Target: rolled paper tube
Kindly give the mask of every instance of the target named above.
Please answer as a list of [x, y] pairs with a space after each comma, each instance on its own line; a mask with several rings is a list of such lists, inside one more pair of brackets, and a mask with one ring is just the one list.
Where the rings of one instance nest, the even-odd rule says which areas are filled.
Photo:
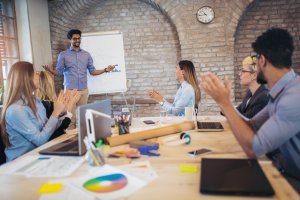
[[167, 126], [152, 129], [143, 131], [136, 132], [124, 135], [121, 135], [113, 137], [108, 137], [107, 140], [111, 147], [112, 146], [116, 146], [124, 144], [126, 144], [132, 141], [148, 139], [162, 136], [181, 132], [191, 130], [195, 128], [195, 126], [194, 122], [190, 121], [187, 121]]

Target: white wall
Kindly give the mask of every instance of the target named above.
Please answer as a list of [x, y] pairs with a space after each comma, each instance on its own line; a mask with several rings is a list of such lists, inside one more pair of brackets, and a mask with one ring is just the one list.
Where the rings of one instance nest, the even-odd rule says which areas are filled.
[[49, 25], [48, 4], [48, 0], [16, 0], [15, 4], [16, 10], [17, 25], [19, 44], [20, 56], [20, 60], [32, 62], [37, 70], [42, 70], [41, 65], [45, 64], [52, 65], [51, 45], [50, 40], [50, 29]]

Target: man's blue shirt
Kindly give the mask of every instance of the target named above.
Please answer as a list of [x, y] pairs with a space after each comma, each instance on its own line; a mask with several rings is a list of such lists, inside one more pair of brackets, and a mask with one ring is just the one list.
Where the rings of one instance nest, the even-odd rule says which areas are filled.
[[77, 52], [74, 48], [70, 48], [65, 51], [64, 51], [59, 54], [56, 69], [58, 71], [58, 75], [64, 75], [64, 85], [65, 89], [71, 89], [69, 90], [75, 89], [82, 90], [87, 89], [87, 72], [88, 70], [90, 74], [94, 72], [96, 69], [93, 64], [93, 60], [91, 56], [88, 52], [81, 49]]
[[300, 176], [300, 102], [300, 77], [296, 75], [294, 71], [292, 70], [285, 75], [273, 86], [269, 92], [270, 99], [268, 105], [252, 119], [254, 129], [257, 130], [252, 143], [252, 147], [256, 155], [259, 156], [273, 151], [277, 149], [280, 151], [284, 159], [284, 168], [289, 168]]

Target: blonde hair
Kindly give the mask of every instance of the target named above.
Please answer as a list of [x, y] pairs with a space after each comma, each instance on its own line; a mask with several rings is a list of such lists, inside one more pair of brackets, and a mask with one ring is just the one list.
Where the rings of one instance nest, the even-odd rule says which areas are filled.
[[249, 65], [249, 70], [252, 72], [250, 73], [254, 73], [257, 72], [256, 61], [256, 56], [248, 56], [245, 58], [244, 59], [242, 63], [244, 65]]
[[40, 86], [36, 91], [36, 96], [42, 100], [45, 100], [54, 101], [54, 100], [56, 97], [54, 82], [52, 75], [49, 72], [45, 71], [41, 71], [40, 74]]
[[195, 103], [197, 106], [201, 99], [201, 93], [198, 82], [196, 75], [195, 67], [194, 66], [192, 62], [187, 60], [183, 60], [178, 63], [180, 69], [184, 71], [184, 78], [193, 88], [195, 92]]
[[23, 96], [26, 100], [28, 105], [33, 112], [36, 117], [37, 115], [37, 111], [35, 99], [32, 95], [35, 89], [35, 85], [33, 81], [34, 73], [34, 69], [33, 64], [28, 62], [20, 61], [12, 65], [7, 78], [6, 88], [4, 98], [3, 107], [1, 115], [1, 134], [3, 141], [6, 146], [10, 145], [7, 133], [6, 132], [6, 112], [9, 106], [20, 100]]

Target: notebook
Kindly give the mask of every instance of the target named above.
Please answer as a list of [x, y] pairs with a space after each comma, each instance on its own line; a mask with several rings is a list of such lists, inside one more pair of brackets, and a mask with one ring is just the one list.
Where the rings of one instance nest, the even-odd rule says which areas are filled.
[[[111, 100], [105, 100], [98, 102], [92, 103], [80, 106], [77, 108], [76, 117], [76, 124], [78, 132], [78, 136], [75, 136], [62, 142], [49, 147], [40, 151], [39, 153], [45, 155], [62, 155], [79, 156], [83, 155], [86, 151], [85, 144], [84, 146], [83, 140], [87, 133], [87, 127], [85, 118], [85, 114], [87, 109], [91, 109], [111, 116]], [[106, 117], [100, 116], [94, 116], [93, 114], [94, 119], [95, 133], [96, 140], [103, 139], [111, 135], [111, 119]]]
[[196, 121], [197, 125], [196, 127], [195, 125], [195, 131], [202, 132], [209, 132], [224, 131], [224, 129], [221, 123], [219, 122], [202, 122]]
[[203, 158], [201, 162], [201, 175], [200, 192], [208, 194], [231, 195], [258, 196], [271, 196], [275, 194], [271, 186], [256, 159], [223, 159]]

